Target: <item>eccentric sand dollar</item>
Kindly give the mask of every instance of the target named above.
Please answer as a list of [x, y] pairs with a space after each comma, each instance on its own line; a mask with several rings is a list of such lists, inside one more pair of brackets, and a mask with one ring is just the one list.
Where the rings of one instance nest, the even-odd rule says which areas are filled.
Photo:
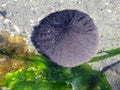
[[55, 12], [49, 15], [42, 20], [40, 21], [39, 25], [35, 26], [33, 31], [32, 34], [31, 39], [33, 44], [36, 48], [38, 52], [47, 56], [52, 61], [56, 63], [65, 67], [74, 67], [89, 61], [94, 55], [96, 52], [98, 44], [99, 39], [98, 35], [98, 31], [93, 21], [90, 17], [90, 16], [85, 13], [81, 12], [77, 10], [65, 10], [61, 11]]

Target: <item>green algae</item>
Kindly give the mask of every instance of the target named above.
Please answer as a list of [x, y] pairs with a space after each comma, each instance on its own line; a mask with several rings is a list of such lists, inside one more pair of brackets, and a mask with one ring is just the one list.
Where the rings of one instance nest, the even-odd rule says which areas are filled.
[[99, 53], [105, 52], [106, 54], [101, 56], [97, 56], [90, 60], [92, 61], [89, 62], [94, 62], [104, 60], [111, 57], [115, 56], [120, 54], [120, 48], [115, 48], [117, 49], [113, 49], [106, 51], [102, 51]]
[[112, 90], [112, 89], [107, 80], [105, 74], [99, 71], [93, 70], [88, 64], [84, 64], [77, 67], [72, 68], [68, 68], [62, 67], [48, 60], [44, 56], [40, 55], [34, 55], [33, 62], [28, 65], [25, 69], [20, 69], [12, 73], [7, 74], [4, 82], [3, 85], [7, 87], [12, 89], [13, 90], [27, 90], [28, 88], [31, 90]]
[[[13, 61], [13, 62], [17, 61], [17, 63], [20, 63], [22, 61], [24, 62], [23, 66], [13, 70], [5, 73], [4, 75], [4, 79], [0, 84], [2, 87], [6, 87], [11, 89], [12, 90], [112, 90], [112, 88], [108, 82], [106, 78], [106, 76], [104, 72], [93, 70], [87, 63], [73, 68], [68, 68], [62, 67], [54, 63], [49, 60], [44, 56], [40, 55], [36, 55], [35, 53], [27, 52], [26, 45], [25, 43], [21, 45], [21, 40], [19, 43], [19, 39], [17, 36], [16, 42], [18, 43], [13, 42], [9, 44], [11, 45], [6, 45], [6, 47], [0, 48], [0, 57], [2, 57], [6, 56], [8, 60], [7, 62], [9, 61]], [[89, 62], [94, 62], [104, 60], [106, 59], [117, 55], [120, 54], [120, 48], [110, 50], [106, 51], [99, 52], [101, 53], [104, 52], [107, 54], [100, 56], [95, 57]], [[14, 38], [11, 38], [9, 39], [15, 41]], [[7, 68], [11, 66], [8, 65], [8, 67], [6, 66]], [[7, 63], [10, 64], [12, 63]]]

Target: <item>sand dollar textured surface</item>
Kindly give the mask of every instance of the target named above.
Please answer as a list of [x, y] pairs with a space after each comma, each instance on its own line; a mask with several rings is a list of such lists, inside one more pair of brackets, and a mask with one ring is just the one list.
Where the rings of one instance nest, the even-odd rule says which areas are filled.
[[90, 17], [90, 16], [84, 13], [77, 10], [62, 10], [64, 11], [59, 11], [51, 14], [46, 17], [42, 20], [40, 21], [39, 25], [35, 26], [31, 38], [34, 45], [37, 49], [39, 53], [42, 53], [49, 57], [50, 60], [60, 65], [67, 67], [73, 67], [84, 63], [88, 61], [92, 58], [95, 53], [97, 49], [98, 43], [98, 31], [93, 21]]

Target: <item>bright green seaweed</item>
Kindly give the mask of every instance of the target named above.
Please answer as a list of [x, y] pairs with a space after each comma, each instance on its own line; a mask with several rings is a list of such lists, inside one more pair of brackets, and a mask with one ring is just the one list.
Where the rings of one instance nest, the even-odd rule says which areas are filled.
[[[3, 84], [3, 86], [5, 86], [12, 89], [13, 90], [112, 90], [112, 89], [108, 82], [104, 73], [99, 71], [93, 70], [88, 64], [84, 64], [77, 67], [71, 68], [67, 68], [59, 66], [56, 64], [48, 60], [43, 56], [39, 55], [35, 55], [33, 59], [29, 59], [33, 61], [33, 62], [24, 69], [20, 69], [13, 73], [10, 73], [6, 75], [5, 80]], [[26, 59], [27, 61], [27, 58]]]
[[102, 51], [101, 54], [103, 52], [108, 53], [106, 55], [98, 56], [93, 58], [90, 62], [92, 62], [104, 60], [106, 59], [117, 55], [120, 54], [120, 48], [115, 48], [117, 49], [114, 49], [106, 51]]
[[[14, 50], [8, 50], [10, 51], [0, 49], [0, 53], [8, 56], [17, 60], [31, 61], [29, 62], [31, 62], [27, 67], [23, 69], [19, 69], [16, 71], [12, 73], [8, 73], [5, 77], [5, 79], [1, 86], [7, 87], [13, 90], [112, 90], [112, 89], [107, 80], [106, 77], [105, 73], [100, 71], [94, 70], [90, 67], [87, 63], [73, 68], [68, 68], [62, 67], [52, 62], [45, 57], [41, 55], [34, 55], [34, 57], [32, 58], [30, 58], [22, 56], [15, 56], [10, 53], [14, 53]], [[102, 51], [107, 53], [106, 55], [94, 57], [90, 62], [93, 62], [108, 59], [106, 58], [112, 57], [116, 55], [120, 54], [120, 48], [117, 48], [115, 49], [110, 50], [106, 51]]]

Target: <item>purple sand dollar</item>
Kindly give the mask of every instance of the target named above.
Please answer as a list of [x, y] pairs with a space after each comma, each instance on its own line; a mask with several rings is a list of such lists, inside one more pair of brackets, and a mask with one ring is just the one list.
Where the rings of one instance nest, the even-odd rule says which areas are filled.
[[49, 15], [42, 20], [40, 21], [39, 25], [35, 26], [33, 31], [32, 34], [31, 39], [33, 44], [36, 48], [38, 52], [47, 56], [52, 61], [56, 63], [65, 67], [74, 67], [89, 61], [95, 54], [97, 50], [99, 39], [98, 31], [93, 21], [90, 17], [90, 16], [84, 13], [77, 10], [65, 10], [61, 11], [55, 12]]

